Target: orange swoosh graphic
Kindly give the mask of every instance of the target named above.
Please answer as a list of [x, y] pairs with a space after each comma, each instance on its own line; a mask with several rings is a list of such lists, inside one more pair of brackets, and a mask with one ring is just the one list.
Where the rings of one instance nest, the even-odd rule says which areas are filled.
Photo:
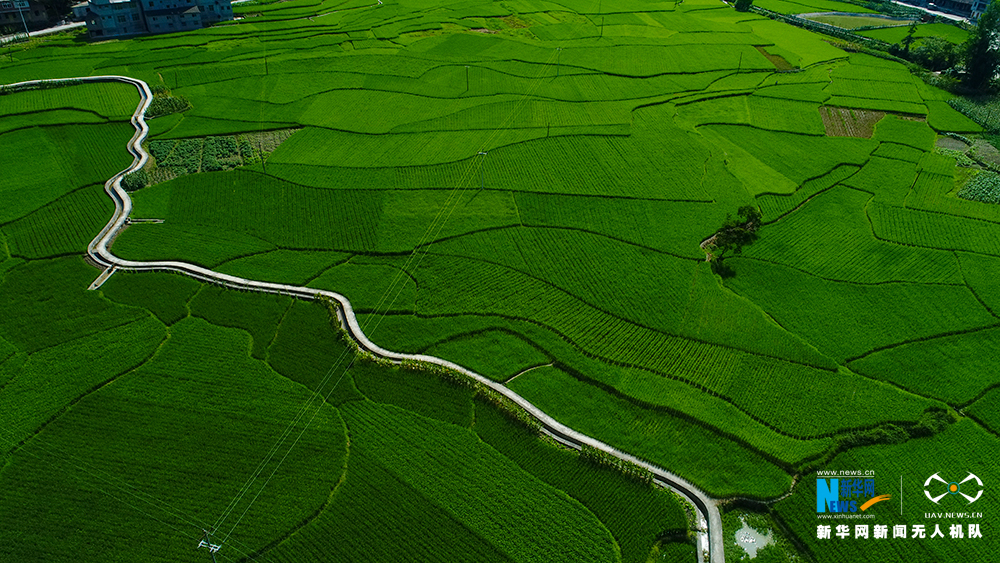
[[891, 499], [891, 495], [885, 494], [886, 495], [881, 495], [873, 498], [864, 503], [860, 508], [863, 511], [867, 510], [868, 508], [877, 503], [883, 501]]

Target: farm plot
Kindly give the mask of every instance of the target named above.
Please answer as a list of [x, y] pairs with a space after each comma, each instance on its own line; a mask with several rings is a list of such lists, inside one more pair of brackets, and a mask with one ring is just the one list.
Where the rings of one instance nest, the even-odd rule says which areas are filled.
[[72, 192], [0, 228], [6, 236], [10, 255], [28, 259], [85, 253], [87, 245], [106, 223], [113, 210], [113, 205], [105, 193], [102, 185], [92, 185]]
[[[518, 229], [479, 233], [430, 246], [431, 255], [424, 260], [436, 265], [434, 278], [418, 271], [415, 275], [422, 285], [450, 283], [446, 275], [456, 281], [461, 280], [461, 267], [484, 273], [492, 271], [550, 295], [563, 294], [559, 300], [579, 300], [594, 309], [636, 326], [780, 357], [791, 357], [812, 365], [829, 366], [828, 362], [776, 326], [751, 305], [726, 293], [706, 270], [692, 260], [685, 268], [677, 257], [653, 253], [598, 236], [561, 229]], [[510, 310], [492, 305], [486, 310], [514, 317], [548, 321], [561, 332], [569, 333], [573, 316], [564, 314], [550, 317], [529, 313], [532, 309], [549, 310], [544, 306], [534, 305], [529, 298], [509, 299]], [[453, 311], [461, 302], [445, 302], [418, 294], [418, 307], [428, 312]], [[726, 335], [745, 331], [770, 335], [758, 344], [749, 344]], [[652, 304], [648, 310], [638, 311], [631, 305], [637, 301]], [[473, 305], [460, 312], [479, 312], [481, 307]], [[612, 256], [623, 257], [622, 266], [615, 265]], [[627, 263], [642, 264], [642, 270], [626, 267]], [[550, 284], [559, 290], [546, 289], [544, 284]], [[453, 256], [467, 259], [447, 259]]]
[[650, 494], [648, 487], [610, 469], [597, 467], [568, 452], [554, 449], [518, 430], [516, 424], [482, 402], [477, 402], [475, 431], [482, 440], [543, 481], [564, 491], [579, 501], [604, 522], [621, 548], [622, 562], [645, 561], [653, 540], [666, 532], [676, 533], [686, 527], [686, 517], [670, 499], [666, 493]]
[[1000, 411], [997, 407], [1000, 394], [1000, 388], [995, 387], [975, 398], [977, 400], [962, 411], [976, 420], [995, 433], [1000, 429]]
[[[964, 43], [970, 33], [956, 25], [945, 23], [931, 23], [917, 26], [914, 36], [918, 39], [914, 46], [918, 46], [922, 43], [919, 39], [930, 37], [939, 37], [957, 45]], [[858, 34], [892, 43], [899, 43], [909, 34], [909, 26], [900, 26], [881, 29], [861, 30]]]
[[[147, 559], [179, 561], [189, 558], [191, 547], [185, 536], [199, 534], [191, 523], [216, 519], [218, 507], [227, 504], [254, 470], [254, 461], [263, 458], [272, 440], [247, 440], [246, 435], [273, 436], [282, 430], [308, 393], [239, 351], [249, 345], [247, 337], [234, 330], [215, 327], [191, 318], [171, 328], [172, 337], [154, 358], [136, 371], [86, 397], [18, 451], [1, 476], [5, 488], [2, 540], [4, 558], [23, 559], [42, 553], [51, 561], [102, 560], [127, 547]], [[327, 406], [318, 413], [299, 447], [292, 450], [283, 467], [252, 505], [247, 498], [237, 509], [246, 512], [245, 524], [232, 535], [233, 553], [248, 553], [279, 537], [291, 522], [300, 521], [322, 505], [336, 480], [346, 452], [346, 430], [337, 412]], [[124, 495], [143, 506], [139, 512], [114, 499]], [[43, 509], [56, 499], [63, 510], [55, 512]], [[86, 536], [103, 538], [101, 542], [80, 542]], [[70, 452], [87, 451], [83, 461]], [[185, 475], [198, 475], [201, 479], [178, 479]], [[292, 426], [301, 430], [304, 421]]]
[[720, 125], [713, 125], [702, 128], [726, 138], [743, 148], [763, 163], [797, 184], [827, 173], [837, 166], [844, 164], [863, 165], [877, 145], [869, 140], [848, 138], [812, 136], [765, 131], [738, 126]]
[[820, 111], [826, 134], [832, 136], [867, 138], [871, 138], [874, 132], [875, 124], [885, 117], [885, 112], [871, 111], [858, 109], [823, 106]]
[[75, 256], [50, 260], [38, 260], [25, 263], [13, 263], [0, 282], [0, 310], [5, 311], [0, 327], [0, 335], [23, 351], [32, 353], [148, 317], [149, 313], [140, 309], [119, 306], [101, 298], [98, 294], [81, 291], [92, 282], [94, 270]]
[[945, 101], [927, 101], [928, 113], [927, 121], [929, 125], [937, 131], [955, 132], [962, 133], [973, 133], [980, 132], [984, 129], [978, 124], [953, 108]]
[[[859, 356], [875, 349], [906, 341], [988, 326], [996, 321], [965, 286], [933, 285], [902, 283], [867, 285], [828, 281], [790, 268], [747, 259], [740, 259], [734, 267], [737, 273], [726, 285], [757, 303], [786, 328], [798, 334], [835, 359], [840, 361]], [[828, 327], [844, 327], [833, 331]], [[789, 292], [782, 288], [795, 288]]]
[[912, 209], [907, 209], [883, 205], [873, 202], [867, 209], [875, 236], [884, 240], [910, 245], [995, 255], [1000, 255], [1000, 244], [994, 235], [997, 224], [986, 221]]
[[[199, 283], [185, 276], [159, 273], [150, 273], [140, 276], [112, 276], [101, 287], [102, 294], [110, 300], [121, 304], [144, 307], [152, 313], [164, 324], [169, 326], [189, 315], [187, 301], [202, 287]], [[150, 303], [149, 295], [161, 296], [156, 300]]]
[[233, 259], [221, 264], [215, 269], [220, 272], [256, 280], [304, 285], [328, 268], [343, 262], [350, 258], [350, 254], [327, 251], [297, 251], [281, 249]]
[[[578, 381], [558, 369], [549, 367], [527, 373], [513, 381], [510, 386], [521, 395], [568, 425], [601, 439], [627, 443], [626, 447], [637, 455], [656, 463], [664, 464], [669, 460], [678, 474], [698, 479], [710, 493], [715, 495], [740, 494], [763, 497], [772, 496], [786, 489], [790, 481], [786, 474], [757, 453], [709, 432], [698, 425], [678, 418], [665, 417], [649, 409], [643, 409]], [[704, 461], [725, 459], [739, 467], [738, 471], [704, 475]], [[613, 419], [597, 421], [588, 413], [613, 411], [620, 414]]]
[[126, 120], [131, 117], [139, 100], [139, 93], [133, 85], [121, 83], [98, 84], [90, 83], [81, 83], [62, 87], [23, 91], [0, 95], [0, 114], [7, 116], [15, 116], [19, 114], [31, 114], [37, 118], [40, 113], [55, 110], [73, 110], [90, 113], [106, 120]]
[[514, 195], [521, 224], [527, 227], [563, 227], [596, 234], [683, 257], [699, 258], [704, 254], [692, 242], [690, 233], [700, 230], [704, 224], [721, 224], [726, 214], [711, 202], [652, 200], [600, 197], [581, 197], [533, 192], [522, 192]]
[[815, 196], [828, 190], [857, 172], [861, 168], [851, 165], [841, 165], [830, 172], [817, 178], [806, 181], [800, 187], [790, 194], [761, 193], [756, 196], [755, 200], [761, 212], [765, 222], [771, 222], [796, 209]]
[[[892, 381], [904, 388], [925, 396], [931, 396], [955, 405], [965, 404], [977, 397], [987, 388], [998, 383], [992, 375], [997, 373], [994, 356], [979, 354], [978, 350], [991, 349], [1000, 337], [1000, 332], [993, 328], [923, 340], [885, 349], [851, 362], [848, 366], [859, 373], [879, 379]], [[948, 368], [945, 364], [960, 358], [959, 366]]]
[[[192, 100], [192, 111], [152, 121], [153, 131], [169, 150], [212, 136], [306, 127], [271, 155], [236, 171], [208, 173], [203, 157], [190, 168], [196, 173], [135, 192], [135, 217], [166, 219], [162, 225], [132, 224], [112, 247], [124, 257], [188, 260], [252, 278], [329, 287], [350, 297], [373, 341], [390, 348], [445, 356], [509, 383], [559, 419], [683, 474], [713, 493], [765, 497], [786, 493], [792, 476], [871, 440], [888, 442], [927, 430], [935, 408], [987, 405], [988, 379], [927, 358], [939, 350], [958, 355], [990, 344], [998, 304], [990, 230], [1000, 218], [995, 207], [954, 197], [954, 161], [928, 153], [934, 132], [970, 126], [946, 107], [948, 95], [914, 80], [899, 64], [841, 51], [816, 35], [704, 0], [661, 4], [617, 3], [611, 15], [597, 3], [471, 2], [432, 9], [422, 2], [347, 9], [311, 20], [292, 19], [340, 9], [333, 2], [301, 1], [252, 8], [269, 14], [231, 26], [89, 46], [51, 37], [0, 62], [2, 81], [58, 74], [122, 73], [166, 86]], [[66, 350], [141, 325], [172, 336], [146, 367], [164, 360], [195, 325], [225, 335], [225, 353], [202, 346], [161, 374], [140, 367], [90, 397], [142, 376], [168, 401], [171, 378], [205, 358], [238, 357], [233, 365], [316, 390], [328, 373], [341, 379], [327, 403], [346, 413], [357, 452], [313, 456], [332, 465], [312, 480], [310, 501], [274, 496], [282, 505], [258, 537], [240, 536], [271, 561], [406, 556], [416, 561], [531, 559], [541, 542], [558, 557], [639, 561], [692, 548], [682, 543], [651, 551], [659, 532], [679, 533], [683, 526], [635, 489], [596, 490], [591, 483], [616, 480], [538, 466], [513, 452], [533, 447], [502, 425], [495, 431], [470, 391], [365, 364], [345, 371], [351, 359], [324, 309], [296, 302], [286, 307], [163, 277], [113, 276], [103, 292], [45, 300], [63, 286], [86, 287], [95, 273], [24, 259], [71, 253], [88, 228], [59, 224], [60, 215], [79, 214], [95, 224], [108, 207], [96, 186], [120, 167], [87, 180], [73, 162], [75, 183], [0, 220], [2, 266], [3, 338], [20, 352], [0, 351], [0, 380], [17, 387], [23, 365], [37, 373], [48, 348]], [[742, 205], [757, 202], [768, 222], [744, 258], [729, 258], [735, 277], [718, 278], [697, 245]], [[500, 527], [518, 528], [477, 508], [482, 478], [496, 475], [474, 457], [509, 471], [525, 494], [492, 489], [486, 506], [504, 510], [511, 498], [541, 509], [514, 513], [526, 522], [548, 521], [551, 535], [497, 537]], [[886, 117], [869, 140], [827, 137], [821, 103], [843, 116], [889, 112], [927, 115], [927, 124]], [[65, 499], [66, 483], [15, 456], [5, 472], [39, 485], [26, 506]], [[44, 155], [60, 151], [53, 127], [30, 129], [20, 117], [4, 114], [4, 136]], [[417, 467], [380, 449], [396, 440], [411, 449], [425, 443], [464, 461]], [[441, 464], [480, 486], [463, 498], [419, 472]], [[106, 117], [74, 109], [40, 113], [38, 124]], [[22, 559], [35, 553], [9, 551], [20, 523], [8, 516], [0, 558]], [[253, 451], [270, 444], [240, 438], [236, 424], [219, 438]], [[400, 290], [388, 316], [374, 313], [393, 278]], [[375, 436], [396, 420], [428, 435]], [[210, 396], [225, 410], [256, 399], [246, 392], [235, 398]], [[617, 498], [664, 517], [664, 523], [644, 521]], [[782, 57], [802, 72], [779, 73], [764, 53]], [[54, 179], [15, 161], [39, 185], [49, 190]], [[809, 502], [808, 477], [785, 502]], [[84, 526], [88, 538], [48, 543], [59, 547], [105, 537]], [[62, 415], [38, 436], [53, 432], [79, 419]], [[188, 447], [199, 439], [196, 427], [178, 424]], [[106, 420], [89, 435], [119, 437]], [[168, 532], [158, 532], [144, 556], [167, 542]], [[950, 428], [931, 439], [957, 447]], [[82, 213], [85, 191], [101, 209]], [[130, 518], [95, 521], [117, 530]], [[921, 377], [923, 360], [939, 372]], [[142, 443], [140, 429], [121, 438]], [[77, 558], [108, 559], [90, 550]], [[126, 137], [98, 145], [123, 147]]]
[[[861, 212], [872, 196], [857, 190], [836, 187], [814, 197], [800, 209], [763, 229], [761, 239], [745, 251], [746, 256], [775, 262], [807, 272], [821, 278], [840, 281], [871, 284], [898, 281], [959, 284], [963, 283], [957, 260], [951, 252], [891, 244], [877, 239], [872, 234], [870, 224]], [[844, 183], [862, 183], [861, 174], [878, 159], [873, 159], [863, 170]]]
[[[103, 182], [127, 166], [132, 159], [124, 147], [134, 131], [128, 124], [95, 124], [26, 129], [0, 134], [0, 141], [4, 146], [19, 147], [18, 151], [4, 151], [0, 156], [0, 169], [5, 171], [0, 186], [5, 203], [0, 213], [0, 222], [6, 223], [25, 215], [77, 188]], [[45, 162], [45, 166], [38, 165], [38, 161]], [[27, 154], [34, 158], [23, 158]]]
[[959, 259], [961, 265], [963, 277], [970, 288], [988, 309], [995, 315], [1000, 311], [1000, 289], [993, 283], [991, 272], [994, 272], [1000, 263], [1000, 257], [958, 252], [956, 255]]

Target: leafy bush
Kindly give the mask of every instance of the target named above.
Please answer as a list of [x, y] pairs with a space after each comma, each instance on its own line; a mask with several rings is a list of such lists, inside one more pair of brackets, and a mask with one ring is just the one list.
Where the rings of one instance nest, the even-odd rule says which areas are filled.
[[581, 448], [580, 455], [581, 459], [599, 466], [612, 468], [620, 472], [630, 478], [644, 484], [653, 484], [653, 473], [644, 468], [614, 456], [606, 452], [585, 444]]
[[121, 185], [126, 191], [135, 191], [147, 186], [149, 182], [149, 178], [145, 169], [141, 169], [126, 175], [122, 178]]
[[176, 141], [170, 140], [155, 140], [149, 142], [148, 149], [150, 154], [160, 163], [164, 163], [176, 144]]
[[231, 137], [206, 137], [202, 157], [202, 171], [216, 171], [225, 169], [222, 161], [233, 158], [237, 153], [239, 148], [237, 142]]
[[938, 147], [936, 153], [955, 158], [957, 166], [972, 167], [975, 163], [965, 152], [957, 150]]
[[977, 174], [956, 194], [963, 199], [988, 203], [1000, 203], [1000, 174], [989, 171], [982, 171]]
[[153, 118], [174, 113], [185, 111], [192, 107], [190, 102], [182, 96], [154, 96], [146, 112], [146, 118]]
[[959, 62], [960, 55], [958, 46], [940, 37], [926, 37], [921, 44], [910, 52], [910, 57], [913, 61], [930, 70], [935, 71], [941, 71], [952, 67]]

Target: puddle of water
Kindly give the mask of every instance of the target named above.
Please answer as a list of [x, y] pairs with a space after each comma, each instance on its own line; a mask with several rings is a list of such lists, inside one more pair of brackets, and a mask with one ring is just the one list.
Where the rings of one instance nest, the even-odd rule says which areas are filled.
[[748, 525], [742, 516], [740, 516], [742, 527], [735, 532], [735, 542], [740, 547], [748, 554], [750, 559], [755, 558], [758, 550], [774, 542], [772, 532], [769, 528], [766, 535], [762, 534]]

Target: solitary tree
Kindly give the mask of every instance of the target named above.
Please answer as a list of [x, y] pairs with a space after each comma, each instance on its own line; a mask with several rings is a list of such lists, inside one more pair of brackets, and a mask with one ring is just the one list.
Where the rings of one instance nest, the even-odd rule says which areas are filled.
[[990, 84], [1000, 65], [1000, 56], [997, 49], [998, 33], [1000, 29], [1000, 1], [992, 0], [979, 19], [976, 26], [963, 46], [963, 52], [968, 86], [977, 91], [983, 91], [989, 88]]
[[735, 7], [736, 11], [743, 12], [748, 12], [752, 4], [752, 0], [736, 0]]
[[905, 55], [909, 55], [910, 48], [913, 43], [916, 39], [915, 34], [917, 30], [917, 22], [918, 21], [914, 20], [911, 25], [906, 36], [901, 40], [903, 47], [903, 51]]
[[702, 247], [706, 252], [706, 259], [714, 262], [716, 265], [722, 261], [726, 253], [741, 254], [743, 246], [751, 244], [758, 238], [756, 232], [761, 222], [761, 214], [755, 207], [748, 205], [739, 208], [736, 219], [728, 215], [722, 227], [711, 237], [702, 243]]

